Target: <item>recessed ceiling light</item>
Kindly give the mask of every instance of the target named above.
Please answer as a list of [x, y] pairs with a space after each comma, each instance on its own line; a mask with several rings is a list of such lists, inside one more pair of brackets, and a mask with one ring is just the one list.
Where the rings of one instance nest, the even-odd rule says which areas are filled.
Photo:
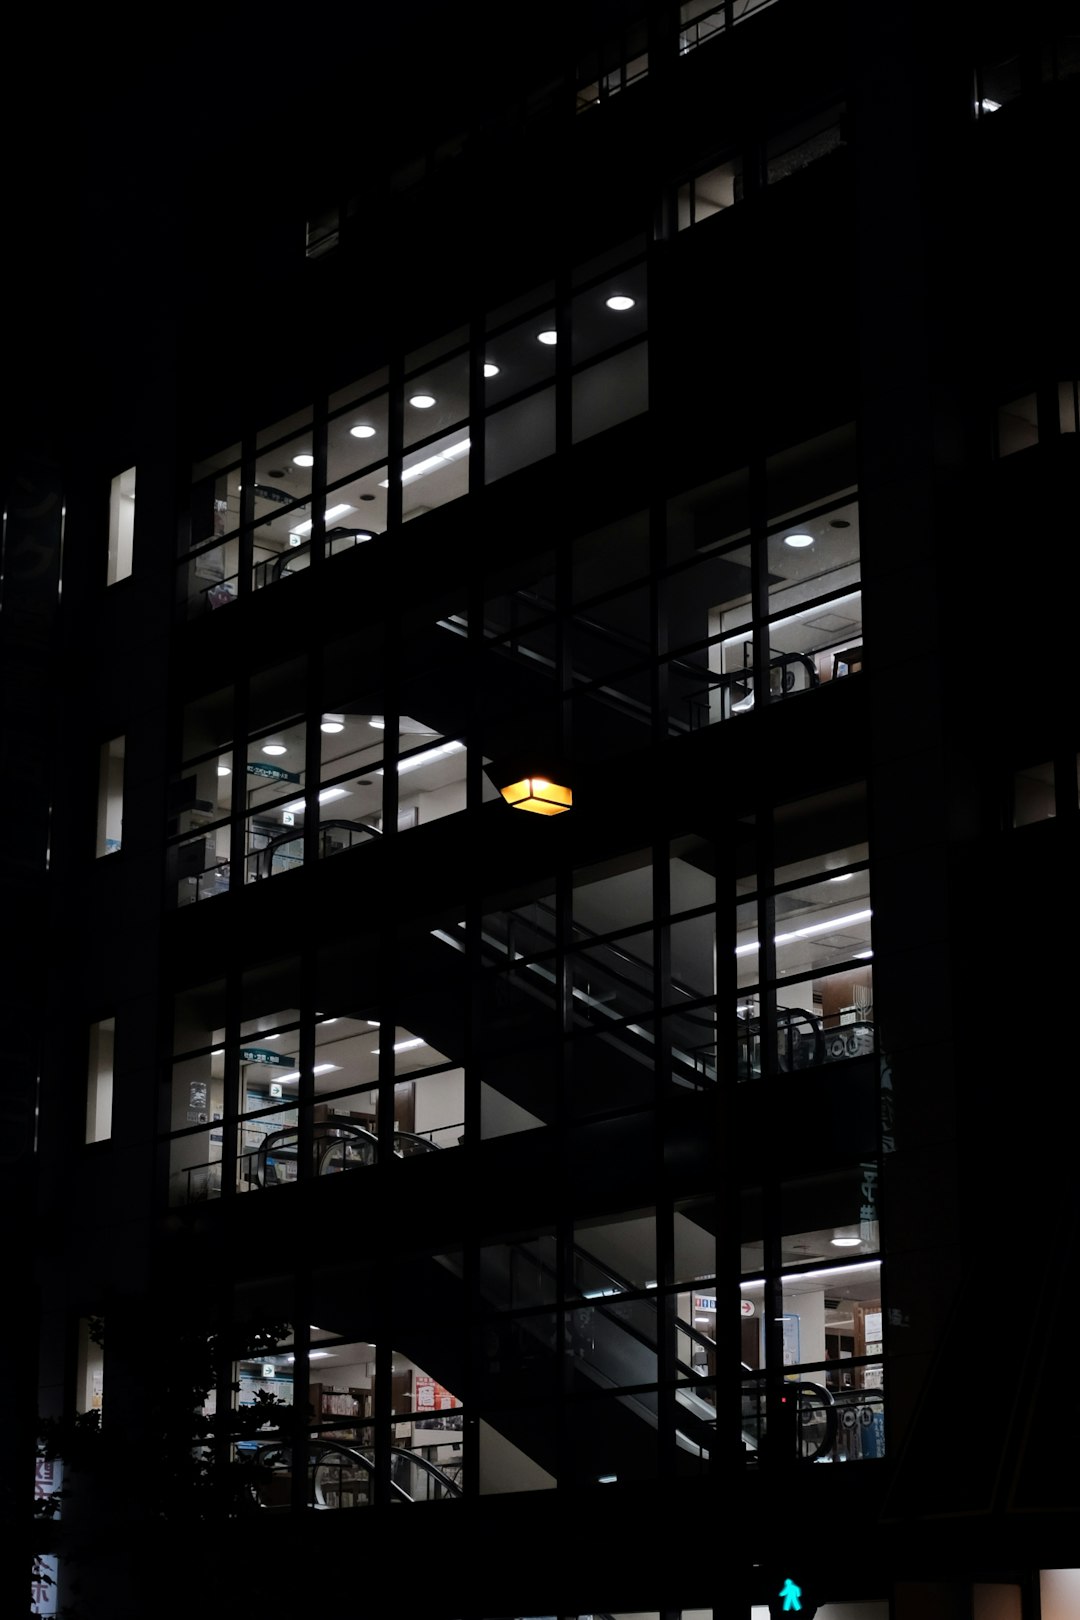
[[294, 464], [302, 468], [308, 468], [314, 466], [314, 456], [309, 453], [302, 453], [293, 457]]
[[843, 883], [851, 880], [854, 874], [850, 873], [843, 873], [830, 878], [829, 881], [835, 883]]
[[359, 439], [366, 439], [375, 436], [376, 432], [376, 428], [369, 424], [356, 424], [350, 428], [350, 434]]
[[557, 342], [557, 330], [550, 328], [540, 331], [537, 335], [537, 340], [542, 344], [549, 346], [554, 346]]
[[614, 295], [606, 299], [606, 306], [613, 311], [622, 312], [629, 310], [635, 306], [636, 300], [626, 295]]
[[[426, 1044], [422, 1038], [411, 1038], [394, 1044], [392, 1050], [396, 1053], [416, 1049]], [[371, 1055], [379, 1055], [379, 1049], [373, 1049]]]
[[785, 536], [784, 543], [788, 546], [799, 549], [811, 546], [814, 542], [813, 536], [801, 533]]
[[843, 1247], [850, 1247], [859, 1246], [861, 1242], [860, 1237], [834, 1237], [831, 1241], [832, 1246]]
[[263, 746], [262, 751], [265, 755], [274, 756], [279, 756], [284, 755], [287, 751], [286, 746], [279, 743], [269, 743]]
[[499, 366], [490, 362], [486, 362], [483, 367], [483, 375], [487, 380], [499, 375], [500, 371]]
[[220, 777], [224, 777], [231, 774], [231, 767], [219, 764], [217, 768], [217, 775]]
[[385, 718], [378, 716], [373, 716], [369, 718], [369, 725], [376, 729], [385, 729]]
[[344, 731], [344, 716], [333, 714], [325, 714], [320, 724], [321, 731], [327, 734], [336, 734]]
[[428, 393], [421, 392], [410, 397], [409, 402], [413, 406], [420, 409], [427, 409], [433, 407], [436, 403], [436, 397]]

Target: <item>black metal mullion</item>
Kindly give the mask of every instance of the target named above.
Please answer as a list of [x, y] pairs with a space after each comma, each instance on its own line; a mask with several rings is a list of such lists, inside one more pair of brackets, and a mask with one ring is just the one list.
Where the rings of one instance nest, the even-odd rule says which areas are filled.
[[[235, 1195], [238, 1164], [240, 1063], [239, 1059], [240, 999], [240, 976], [235, 971], [226, 981], [226, 1032], [222, 1105], [221, 1196], [225, 1200]], [[207, 1132], [208, 1147], [211, 1132]]]
[[314, 1091], [316, 979], [317, 965], [313, 943], [307, 949], [301, 960], [300, 971], [299, 1002], [301, 1017], [298, 1063], [300, 1077], [297, 1088], [298, 1131], [297, 1148], [297, 1170], [298, 1180], [306, 1179], [315, 1174], [313, 1117]]
[[238, 544], [238, 564], [237, 597], [241, 598], [251, 593], [252, 585], [254, 502], [254, 486], [256, 466], [255, 442], [249, 434], [242, 442], [240, 508], [240, 522]]

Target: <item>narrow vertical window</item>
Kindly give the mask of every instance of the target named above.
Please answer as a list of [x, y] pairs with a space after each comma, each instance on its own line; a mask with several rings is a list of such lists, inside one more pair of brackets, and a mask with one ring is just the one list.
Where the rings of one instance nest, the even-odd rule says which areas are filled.
[[91, 1025], [90, 1032], [87, 1081], [86, 1144], [110, 1139], [111, 1135], [115, 1019], [111, 1017]]
[[132, 467], [116, 476], [112, 481], [110, 498], [108, 563], [107, 584], [112, 585], [128, 577], [132, 570], [132, 551], [134, 526], [136, 469]]
[[120, 851], [123, 808], [123, 782], [125, 739], [121, 736], [102, 744], [100, 755], [98, 796], [96, 854], [99, 858]]
[[80, 1318], [79, 1325], [76, 1400], [77, 1411], [82, 1414], [96, 1412], [101, 1413], [103, 1406], [103, 1337], [104, 1323], [101, 1317]]

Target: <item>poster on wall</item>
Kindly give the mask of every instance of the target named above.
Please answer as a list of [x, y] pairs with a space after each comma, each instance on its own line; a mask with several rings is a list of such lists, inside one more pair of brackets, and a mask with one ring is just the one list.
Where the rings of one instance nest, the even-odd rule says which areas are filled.
[[414, 1376], [414, 1408], [416, 1415], [413, 1428], [428, 1430], [453, 1430], [462, 1428], [462, 1417], [454, 1410], [461, 1407], [461, 1402], [448, 1390], [427, 1374], [417, 1372]]

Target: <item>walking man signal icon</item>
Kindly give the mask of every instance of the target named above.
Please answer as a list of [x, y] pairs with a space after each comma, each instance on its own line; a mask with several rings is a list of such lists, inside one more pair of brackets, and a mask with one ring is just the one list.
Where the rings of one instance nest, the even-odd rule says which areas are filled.
[[783, 1608], [784, 1613], [801, 1611], [802, 1607], [801, 1601], [802, 1591], [790, 1578], [786, 1578], [778, 1596], [784, 1599]]

